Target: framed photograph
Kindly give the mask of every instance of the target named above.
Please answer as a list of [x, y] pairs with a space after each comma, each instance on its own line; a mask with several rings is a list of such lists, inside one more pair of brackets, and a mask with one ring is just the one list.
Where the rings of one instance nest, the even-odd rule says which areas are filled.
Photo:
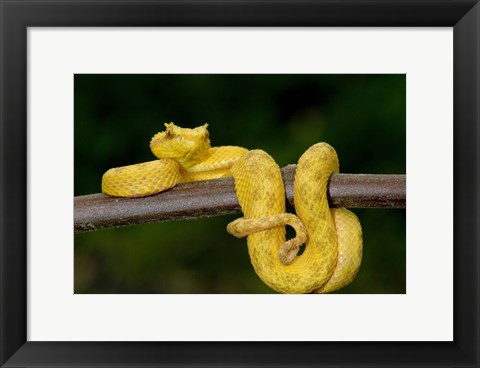
[[[240, 177], [223, 179], [234, 168], [208, 170], [203, 167], [221, 157], [210, 166], [242, 164], [237, 159], [245, 154], [245, 148], [265, 151], [284, 171], [288, 191], [293, 185], [287, 175], [288, 165], [308, 156], [307, 149], [323, 142], [334, 148], [341, 163], [341, 172], [378, 173], [370, 176], [339, 175], [334, 178], [370, 178], [363, 191], [376, 189], [372, 180], [392, 181], [389, 200], [381, 203], [386, 196], [384, 191], [372, 204], [348, 204], [349, 208], [376, 205], [375, 209], [354, 209], [363, 230], [361, 237], [369, 250], [362, 253], [360, 243], [349, 245], [345, 257], [353, 262], [344, 273], [336, 268], [343, 281], [334, 286], [335, 277], [321, 289], [351, 294], [406, 294], [406, 219], [404, 206], [395, 187], [404, 185], [404, 175], [406, 163], [406, 74], [76, 74], [74, 78], [74, 186], [75, 190], [74, 291], [78, 294], [259, 294], [279, 292], [312, 292], [322, 282], [320, 277], [312, 277], [312, 286], [291, 280], [284, 286], [277, 276], [271, 279], [259, 269], [264, 257], [248, 259], [250, 254], [276, 248], [268, 242], [249, 243], [248, 252], [245, 239], [239, 239], [226, 232], [227, 224], [237, 219], [239, 214], [226, 214], [229, 210], [223, 194], [221, 204], [213, 205], [219, 185], [228, 185], [232, 194], [236, 191], [246, 208], [250, 200], [249, 194], [242, 191]], [[193, 146], [208, 144], [212, 152], [193, 166], [183, 163], [181, 177], [158, 189], [154, 185], [164, 185], [161, 178], [171, 178], [176, 169], [160, 166], [149, 180], [148, 174], [142, 175], [138, 187], [131, 172], [153, 165], [163, 165], [166, 161], [156, 160], [148, 145], [160, 156], [175, 153], [188, 157], [181, 148], [188, 144]], [[285, 270], [310, 262], [314, 248], [306, 244], [307, 253]], [[264, 178], [252, 193], [270, 193], [270, 181]], [[315, 194], [315, 211], [321, 211], [320, 194]], [[256, 182], [261, 174], [259, 166], [249, 180]], [[184, 128], [162, 120], [162, 116], [168, 116]], [[313, 269], [319, 270], [328, 263], [324, 258]], [[279, 193], [279, 205], [284, 205], [285, 193]], [[299, 278], [306, 281], [308, 272], [302, 269]], [[293, 211], [303, 207], [297, 197]], [[158, 132], [166, 130], [173, 135], [169, 138]], [[196, 31], [205, 40], [210, 33]], [[320, 245], [322, 241], [312, 239], [307, 243]], [[165, 221], [164, 214], [180, 221]], [[207, 123], [195, 121], [197, 116], [203, 117]], [[382, 159], [371, 160], [379, 151]], [[223, 215], [212, 217], [213, 209]], [[322, 228], [320, 221], [311, 228]], [[334, 189], [337, 182], [333, 179], [330, 188]], [[273, 267], [281, 273], [283, 265]], [[256, 210], [261, 206], [257, 197]], [[215, 179], [207, 183], [201, 179]]]
[[1, 136], [1, 340], [1, 366], [299, 366], [479, 366], [478, 341], [479, 326], [478, 162], [480, 5], [476, 1], [306, 2], [248, 1], [226, 2], [110, 1], [2, 1]]

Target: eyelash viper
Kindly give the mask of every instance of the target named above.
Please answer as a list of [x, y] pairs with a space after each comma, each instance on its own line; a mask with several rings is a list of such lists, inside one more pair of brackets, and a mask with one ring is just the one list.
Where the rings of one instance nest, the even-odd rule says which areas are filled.
[[[362, 231], [360, 223], [356, 215], [344, 208], [328, 208], [327, 188], [330, 175], [339, 171], [338, 159], [334, 149], [326, 143], [318, 143], [309, 148], [299, 159], [294, 180], [294, 198], [296, 215], [285, 213], [285, 191], [279, 167], [267, 153], [261, 150], [250, 150], [234, 146], [210, 147], [208, 124], [192, 129], [184, 128], [168, 123], [164, 132], [157, 133], [150, 142], [150, 148], [158, 160], [107, 170], [102, 178], [102, 192], [110, 196], [129, 197], [139, 197], [151, 195], [173, 187], [178, 183], [212, 179], [229, 176], [234, 176], [236, 194], [245, 216], [227, 225], [227, 231], [236, 237], [247, 236], [248, 249], [252, 264], [259, 277], [271, 288], [282, 293], [327, 293], [340, 289], [354, 280], [360, 266], [362, 255]], [[292, 226], [296, 232], [296, 238], [285, 241], [286, 225]], [[306, 243], [303, 254], [296, 256], [302, 243]]]

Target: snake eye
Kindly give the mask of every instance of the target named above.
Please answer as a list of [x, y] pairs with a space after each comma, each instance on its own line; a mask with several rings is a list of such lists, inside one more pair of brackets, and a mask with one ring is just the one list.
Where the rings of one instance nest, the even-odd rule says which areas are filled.
[[166, 130], [165, 138], [166, 137], [168, 139], [172, 139], [174, 137], [174, 133], [172, 128], [169, 125]]

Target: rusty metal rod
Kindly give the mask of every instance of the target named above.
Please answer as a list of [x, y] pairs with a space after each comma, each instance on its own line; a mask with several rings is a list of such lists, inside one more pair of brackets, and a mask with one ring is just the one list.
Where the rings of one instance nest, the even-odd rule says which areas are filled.
[[[74, 198], [74, 229], [77, 233], [114, 227], [125, 226], [143, 223], [191, 219], [237, 213], [242, 213], [235, 193], [233, 177], [214, 180], [193, 183], [179, 184], [170, 190], [154, 195], [141, 198], [115, 198], [100, 194], [80, 196]], [[406, 175], [340, 174], [334, 174], [330, 181], [328, 191], [330, 207], [365, 208], [406, 208]], [[287, 207], [292, 211], [293, 207], [293, 181], [296, 165], [288, 165], [281, 170], [286, 190]]]

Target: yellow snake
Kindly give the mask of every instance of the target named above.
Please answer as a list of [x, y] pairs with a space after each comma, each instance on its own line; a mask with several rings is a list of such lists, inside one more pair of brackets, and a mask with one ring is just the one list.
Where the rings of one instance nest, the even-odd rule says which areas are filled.
[[[294, 180], [294, 199], [296, 215], [285, 213], [285, 191], [279, 167], [269, 155], [261, 150], [250, 150], [234, 146], [210, 147], [208, 124], [192, 129], [184, 128], [168, 123], [164, 132], [157, 133], [150, 142], [150, 148], [158, 160], [107, 170], [102, 179], [102, 191], [107, 195], [125, 197], [139, 197], [151, 195], [173, 187], [178, 183], [212, 179], [229, 176], [234, 176], [236, 194], [245, 216], [227, 225], [227, 231], [238, 237], [247, 236], [248, 249], [252, 264], [259, 277], [271, 288], [281, 293], [327, 293], [340, 289], [354, 280], [360, 266], [362, 255], [362, 232], [360, 223], [355, 214], [343, 208], [329, 209], [327, 197], [327, 187], [330, 176], [339, 170], [338, 158], [334, 149], [326, 143], [319, 143], [310, 147], [299, 159]], [[295, 228], [296, 238], [286, 241], [286, 224]], [[302, 243], [306, 243], [303, 254], [297, 255]]]

